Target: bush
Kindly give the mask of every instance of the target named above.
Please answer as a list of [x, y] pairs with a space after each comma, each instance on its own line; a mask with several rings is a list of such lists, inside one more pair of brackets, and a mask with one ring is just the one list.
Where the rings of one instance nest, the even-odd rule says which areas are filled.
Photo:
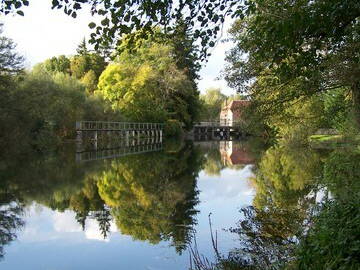
[[319, 216], [315, 218], [315, 223], [304, 240], [302, 241], [298, 251], [295, 269], [313, 270], [325, 269], [329, 270], [336, 269], [353, 270], [360, 269], [360, 220], [359, 195], [346, 201], [332, 201], [325, 204]]
[[178, 137], [182, 135], [182, 125], [178, 120], [172, 119], [170, 119], [165, 122], [164, 131], [164, 135], [167, 137]]

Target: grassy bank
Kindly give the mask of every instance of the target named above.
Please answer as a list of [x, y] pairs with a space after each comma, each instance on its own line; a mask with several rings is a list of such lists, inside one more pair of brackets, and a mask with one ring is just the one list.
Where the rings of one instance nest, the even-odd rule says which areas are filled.
[[311, 135], [308, 140], [308, 141], [310, 145], [311, 146], [315, 148], [330, 148], [342, 146], [359, 146], [360, 144], [360, 135], [352, 136], [346, 136], [338, 134], [336, 135]]

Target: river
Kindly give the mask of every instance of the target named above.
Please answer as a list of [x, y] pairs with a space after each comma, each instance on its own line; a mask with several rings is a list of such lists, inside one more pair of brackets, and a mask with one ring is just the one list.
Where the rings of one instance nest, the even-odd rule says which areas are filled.
[[[285, 260], [291, 255], [284, 251], [284, 247], [290, 251], [309, 225], [306, 221], [316, 212], [316, 205], [346, 192], [347, 183], [338, 184], [333, 168], [344, 160], [344, 166], [359, 166], [359, 155], [356, 151], [350, 160], [356, 160], [349, 165], [348, 150], [314, 149], [284, 145], [268, 147], [259, 140], [250, 139], [244, 141], [182, 142], [166, 141], [155, 147], [147, 147], [141, 154], [135, 151], [123, 152], [117, 158], [115, 150], [111, 157], [99, 154], [101, 150], [91, 156], [97, 159], [79, 158], [74, 145], [68, 145], [59, 150], [46, 154], [32, 153], [9, 155], [1, 160], [0, 211], [0, 269], [54, 270], [91, 269], [189, 269], [191, 249], [212, 261], [216, 260], [211, 235], [217, 235], [217, 245], [221, 254], [229, 254], [236, 248], [250, 247], [254, 251], [258, 246], [250, 236], [265, 231], [271, 235], [261, 243], [271, 250], [271, 261]], [[239, 221], [245, 221], [253, 225], [253, 234], [239, 229], [245, 225]], [[272, 237], [285, 240], [274, 246]], [[266, 227], [270, 224], [276, 224], [270, 229]], [[261, 256], [268, 254], [263, 250]]]

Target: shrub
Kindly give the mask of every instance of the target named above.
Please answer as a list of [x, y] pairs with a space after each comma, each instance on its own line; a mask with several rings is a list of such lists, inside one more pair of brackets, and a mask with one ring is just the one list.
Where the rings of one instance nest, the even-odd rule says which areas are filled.
[[182, 125], [178, 120], [172, 119], [170, 119], [165, 122], [164, 131], [164, 135], [167, 137], [179, 137], [181, 134], [182, 136]]
[[301, 243], [298, 251], [295, 269], [314, 270], [322, 269], [333, 270], [338, 269], [351, 270], [360, 269], [360, 220], [359, 195], [346, 201], [333, 201], [326, 203], [318, 217], [316, 217], [314, 226], [310, 230], [307, 236]]

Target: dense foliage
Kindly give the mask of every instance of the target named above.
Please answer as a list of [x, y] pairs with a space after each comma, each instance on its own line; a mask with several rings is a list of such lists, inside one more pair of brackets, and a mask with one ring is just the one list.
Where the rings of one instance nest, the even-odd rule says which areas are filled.
[[[115, 119], [121, 120], [122, 118], [119, 113], [111, 109], [109, 105], [100, 98], [86, 93], [86, 85], [74, 76], [70, 76], [73, 62], [64, 56], [54, 57], [34, 67], [33, 71], [25, 73], [22, 69], [23, 58], [15, 52], [15, 46], [11, 40], [5, 37], [1, 37], [0, 56], [0, 78], [2, 82], [0, 86], [0, 126], [1, 130], [0, 139], [0, 144], [4, 150], [4, 154], [13, 147], [18, 150], [23, 145], [22, 151], [28, 151], [30, 146], [41, 150], [66, 138], [74, 138], [75, 132], [75, 122], [82, 119], [100, 120]], [[101, 73], [101, 68], [96, 71]], [[92, 67], [98, 67], [95, 63]]]
[[[348, 122], [348, 128], [355, 124], [348, 121], [350, 109], [343, 107], [351, 105], [355, 120], [360, 124], [359, 79], [359, 43], [359, 22], [360, 6], [358, 1], [342, 1], [338, 0], [326, 1], [276, 1], [269, 0], [265, 1], [251, 1], [253, 6], [252, 11], [247, 15], [236, 21], [230, 32], [236, 45], [227, 55], [228, 65], [225, 70], [225, 77], [230, 85], [239, 91], [247, 94], [253, 100], [255, 109], [261, 113], [264, 118], [270, 121], [280, 116], [283, 124], [290, 126], [300, 121], [303, 130], [311, 130], [305, 126], [338, 128]], [[327, 123], [319, 122], [314, 125], [314, 118], [322, 118], [324, 107], [327, 113], [331, 110], [332, 115]]]
[[191, 127], [192, 123], [197, 116], [195, 113], [198, 99], [198, 93], [192, 81], [190, 80], [185, 71], [178, 68], [172, 56], [173, 50], [172, 46], [151, 42], [146, 42], [136, 52], [124, 51], [119, 55], [114, 63], [109, 65], [103, 73], [100, 78], [98, 87], [100, 94], [112, 103], [114, 108], [118, 108], [123, 112], [125, 116], [134, 121], [153, 122], [163, 122], [168, 119], [177, 119], [187, 127]]
[[221, 108], [222, 108], [223, 104], [227, 98], [227, 96], [221, 93], [221, 89], [217, 88], [210, 88], [205, 90], [207, 91], [199, 97], [202, 103], [201, 118], [201, 120], [206, 121], [219, 121]]
[[321, 209], [321, 214], [314, 219], [314, 225], [310, 230], [307, 236], [301, 244], [298, 251], [296, 266], [294, 269], [341, 269], [352, 270], [359, 269], [360, 265], [360, 260], [358, 259], [359, 251], [359, 226], [360, 216], [359, 205], [360, 201], [358, 196], [354, 198], [349, 198], [345, 201], [332, 201], [324, 205]]

